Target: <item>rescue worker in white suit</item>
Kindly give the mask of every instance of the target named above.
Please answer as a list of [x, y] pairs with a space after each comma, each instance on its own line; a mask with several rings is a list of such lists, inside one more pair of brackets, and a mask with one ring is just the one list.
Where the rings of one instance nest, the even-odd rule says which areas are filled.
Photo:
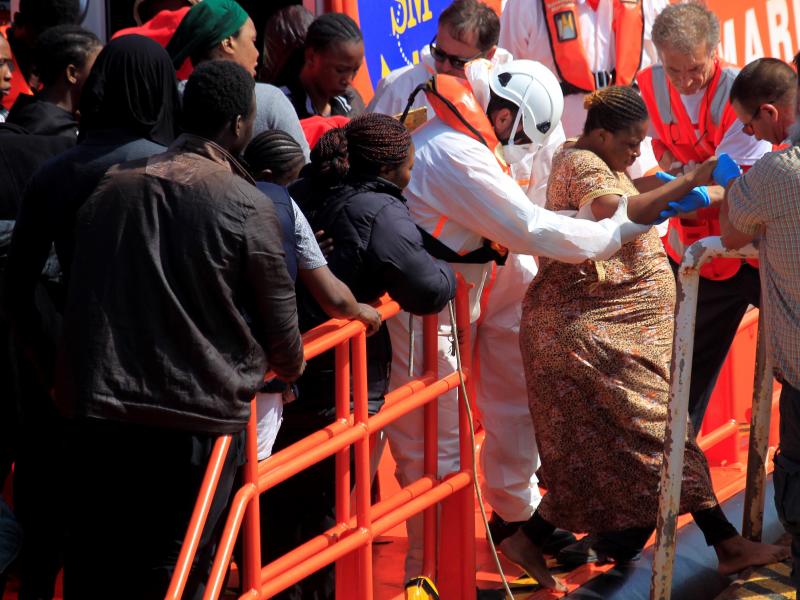
[[[495, 68], [485, 59], [468, 64], [466, 80], [444, 75], [435, 76], [438, 91], [450, 102], [444, 103], [429, 95], [436, 116], [414, 132], [415, 166], [405, 194], [413, 220], [426, 232], [456, 254], [465, 254], [484, 246], [489, 239], [530, 262], [517, 281], [508, 281], [497, 297], [507, 305], [504, 322], [499, 316], [490, 326], [480, 320], [480, 299], [492, 273], [492, 263], [451, 265], [474, 287], [469, 291], [474, 344], [483, 352], [481, 371], [484, 379], [478, 402], [487, 434], [482, 459], [492, 506], [517, 507], [505, 520], [521, 520], [539, 500], [531, 463], [531, 433], [517, 334], [520, 316], [519, 298], [525, 293], [527, 274], [535, 274], [534, 254], [575, 263], [612, 256], [621, 246], [649, 227], [631, 223], [623, 206], [610, 220], [595, 222], [569, 218], [546, 211], [529, 200], [495, 152], [501, 141], [506, 159], [514, 161], [531, 152], [530, 144], [542, 145], [559, 122], [564, 102], [557, 79], [548, 69], [533, 61], [513, 61]], [[386, 428], [401, 485], [408, 485], [423, 474], [423, 413], [418, 409]], [[455, 392], [439, 397], [439, 476], [458, 469], [458, 418]], [[420, 369], [409, 375], [409, 316], [402, 314], [388, 323], [393, 349], [392, 386], [399, 386], [420, 375]], [[439, 316], [439, 376], [454, 372], [456, 365], [451, 350], [449, 313]], [[409, 547], [406, 563], [407, 576], [418, 575], [421, 564], [421, 518], [408, 521]], [[422, 348], [416, 345], [414, 365], [422, 365]], [[493, 359], [496, 371], [487, 377], [485, 363]], [[412, 324], [421, 340], [421, 320], [415, 319]], [[497, 455], [486, 452], [494, 441]], [[448, 103], [458, 110], [460, 118], [447, 108]], [[501, 324], [508, 329], [501, 336]], [[493, 394], [487, 402], [487, 388]]]
[[[585, 93], [613, 84], [629, 85], [635, 82], [636, 75], [640, 70], [658, 62], [658, 55], [651, 38], [652, 25], [658, 13], [669, 4], [669, 0], [507, 0], [501, 16], [500, 46], [507, 50], [517, 59], [528, 59], [540, 62], [559, 76], [564, 96], [564, 111], [562, 122], [567, 138], [578, 137], [582, 132], [586, 116], [583, 100]], [[658, 166], [650, 144], [650, 138], [646, 138], [641, 147], [641, 156], [629, 170], [629, 175], [634, 179], [643, 176]]]
[[[533, 513], [541, 498], [535, 473], [540, 464], [533, 425], [530, 419], [518, 339], [522, 300], [537, 268], [533, 257], [511, 253], [502, 267], [493, 267], [489, 285], [485, 289], [476, 354], [480, 363], [477, 379], [477, 402], [480, 407], [485, 435], [480, 454], [484, 494], [493, 509], [490, 527], [496, 543], [513, 533], [517, 523], [526, 521]], [[437, 36], [431, 46], [423, 50], [421, 63], [397, 69], [381, 81], [367, 110], [399, 115], [406, 109], [412, 92], [436, 73], [465, 77], [465, 65], [477, 56], [489, 58], [494, 67], [511, 62], [511, 55], [497, 46], [500, 28], [499, 19], [492, 9], [477, 0], [455, 0], [439, 17]], [[526, 153], [525, 160], [511, 163], [512, 175], [531, 200], [543, 207], [552, 156], [565, 139], [560, 123], [556, 122], [548, 136], [536, 151]], [[558, 531], [546, 550], [552, 553], [575, 540], [571, 533]], [[426, 107], [428, 119], [435, 118], [435, 113], [425, 94], [419, 93], [414, 98], [411, 108]], [[399, 348], [408, 348], [407, 340]]]
[[[409, 97], [418, 86], [425, 83], [433, 74], [438, 73], [464, 77], [464, 68], [467, 63], [478, 58], [487, 58], [495, 66], [505, 64], [513, 59], [512, 54], [498, 46], [501, 32], [499, 16], [488, 6], [478, 0], [455, 0], [439, 15], [437, 33], [432, 43], [421, 50], [419, 63], [394, 70], [380, 81], [366, 110], [392, 115], [399, 115], [406, 109]], [[560, 122], [537, 153], [529, 153], [526, 158], [511, 165], [512, 175], [521, 187], [526, 190], [530, 199], [544, 207], [546, 185], [551, 161], [555, 150], [566, 140]], [[411, 109], [426, 107], [428, 120], [435, 116], [425, 94], [416, 94]]]

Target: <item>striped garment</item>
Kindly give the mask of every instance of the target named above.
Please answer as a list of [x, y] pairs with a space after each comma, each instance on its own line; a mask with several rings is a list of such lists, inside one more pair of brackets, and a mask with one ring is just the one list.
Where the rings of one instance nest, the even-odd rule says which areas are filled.
[[762, 305], [765, 309], [766, 340], [776, 377], [796, 388], [800, 387], [800, 147], [793, 146], [784, 150], [764, 155], [751, 169], [730, 187], [727, 197], [730, 223], [738, 230], [746, 234], [755, 235], [763, 231], [759, 245], [762, 294]]

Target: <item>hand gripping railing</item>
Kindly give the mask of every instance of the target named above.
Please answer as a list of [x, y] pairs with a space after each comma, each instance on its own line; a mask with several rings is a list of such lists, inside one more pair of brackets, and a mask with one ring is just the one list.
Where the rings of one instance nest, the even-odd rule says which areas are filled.
[[[458, 599], [474, 597], [475, 573], [474, 508], [472, 466], [473, 455], [466, 401], [459, 388], [460, 442], [460, 470], [441, 479], [436, 478], [438, 457], [436, 397], [459, 386], [459, 372], [439, 379], [437, 372], [437, 315], [423, 318], [424, 375], [388, 393], [382, 411], [369, 418], [367, 410], [366, 339], [363, 323], [331, 320], [304, 335], [305, 355], [308, 359], [334, 348], [336, 367], [336, 422], [258, 463], [256, 445], [255, 402], [247, 428], [244, 484], [234, 495], [204, 597], [208, 600], [219, 598], [240, 526], [244, 525], [244, 553], [241, 568], [244, 593], [240, 598], [265, 598], [273, 595], [335, 560], [337, 598], [372, 599], [372, 539], [416, 514], [423, 513], [423, 573], [433, 577], [437, 572], [442, 597]], [[336, 526], [264, 567], [261, 563], [259, 494], [329, 456], [336, 455]], [[370, 505], [369, 436], [405, 414], [424, 405], [424, 476], [376, 505]], [[231, 438], [223, 436], [216, 443], [166, 599], [180, 600]], [[469, 373], [470, 342], [466, 286], [461, 281], [455, 298], [465, 373]], [[349, 445], [355, 445], [355, 516], [351, 517]], [[400, 306], [386, 298], [378, 308], [384, 320], [396, 315]], [[437, 504], [442, 502], [442, 552], [437, 552]], [[350, 414], [350, 368], [352, 372], [354, 415]]]
[[[758, 253], [754, 246], [749, 245], [739, 250], [728, 250], [723, 246], [719, 237], [709, 237], [692, 244], [686, 251], [680, 267], [677, 285], [677, 309], [671, 371], [670, 402], [660, 483], [660, 499], [650, 596], [650, 600], [665, 600], [670, 599], [676, 542], [676, 536], [688, 419], [688, 404], [691, 376], [700, 267], [711, 258], [756, 258]], [[761, 539], [771, 405], [772, 380], [771, 369], [767, 364], [765, 345], [762, 336], [763, 308], [759, 315], [759, 330], [748, 458], [743, 535], [754, 540]]]

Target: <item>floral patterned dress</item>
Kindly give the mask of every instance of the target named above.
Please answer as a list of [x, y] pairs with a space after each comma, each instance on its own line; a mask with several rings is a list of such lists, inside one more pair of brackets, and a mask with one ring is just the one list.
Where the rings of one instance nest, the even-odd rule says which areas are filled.
[[[666, 427], [675, 298], [674, 278], [655, 227], [605, 261], [588, 261], [574, 265], [541, 258], [539, 273], [530, 286], [523, 305], [520, 341], [526, 373], [530, 409], [535, 428], [547, 492], [539, 508], [540, 515], [555, 525], [573, 531], [601, 532], [656, 525], [660, 468]], [[614, 173], [596, 153], [564, 146], [554, 157], [548, 188], [546, 209], [575, 210], [605, 194], [634, 195], [639, 193], [625, 173]], [[692, 512], [716, 505], [705, 458], [690, 434], [686, 442], [686, 457], [680, 512]]]

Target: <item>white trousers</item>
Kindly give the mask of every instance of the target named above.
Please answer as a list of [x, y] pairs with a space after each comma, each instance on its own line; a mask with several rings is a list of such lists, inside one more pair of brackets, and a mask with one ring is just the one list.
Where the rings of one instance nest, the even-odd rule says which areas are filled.
[[[484, 292], [487, 302], [481, 318], [472, 328], [473, 345], [480, 362], [476, 402], [485, 432], [480, 458], [484, 479], [482, 491], [494, 510], [506, 521], [522, 521], [530, 517], [541, 499], [535, 474], [540, 462], [528, 406], [527, 393], [518, 339], [523, 297], [536, 272], [536, 264], [531, 256], [510, 255], [505, 266], [498, 268], [490, 289]], [[386, 428], [390, 446], [397, 465], [396, 475], [401, 485], [407, 485], [420, 477], [423, 471], [423, 409], [408, 414]], [[458, 436], [458, 408], [456, 391], [452, 390], [438, 399], [439, 477], [459, 469]], [[409, 321], [407, 313], [402, 313], [388, 322], [393, 349], [391, 388], [408, 382]], [[422, 564], [422, 516], [408, 520], [409, 551], [406, 560], [406, 578], [418, 575]], [[445, 309], [439, 316], [439, 377], [456, 371], [456, 360], [451, 351], [449, 310]], [[422, 372], [422, 318], [415, 318], [415, 378]]]

